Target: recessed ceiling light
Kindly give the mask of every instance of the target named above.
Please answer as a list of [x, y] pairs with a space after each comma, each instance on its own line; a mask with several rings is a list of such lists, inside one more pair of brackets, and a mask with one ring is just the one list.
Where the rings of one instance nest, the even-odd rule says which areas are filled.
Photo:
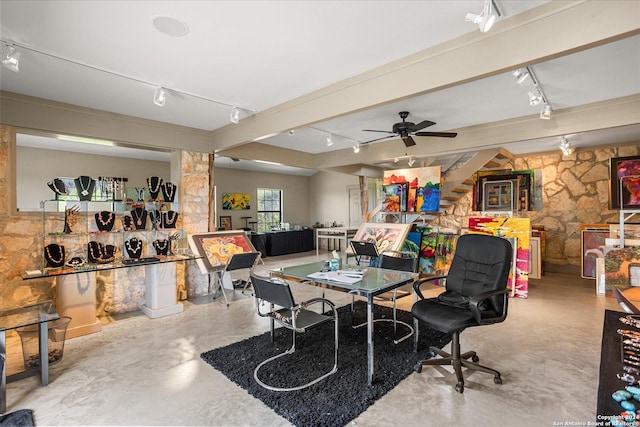
[[181, 37], [186, 35], [189, 31], [189, 27], [183, 22], [175, 18], [168, 16], [160, 15], [152, 18], [152, 23], [156, 29], [164, 34], [174, 37]]

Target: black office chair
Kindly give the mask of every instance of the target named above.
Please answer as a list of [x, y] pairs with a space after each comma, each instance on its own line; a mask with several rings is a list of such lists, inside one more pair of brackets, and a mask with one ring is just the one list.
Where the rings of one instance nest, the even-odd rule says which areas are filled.
[[[458, 381], [455, 387], [458, 392], [463, 393], [464, 389], [463, 366], [469, 369], [493, 374], [495, 384], [502, 384], [500, 372], [478, 364], [479, 359], [474, 350], [460, 354], [459, 334], [466, 328], [503, 322], [507, 315], [509, 289], [507, 287], [512, 260], [512, 247], [509, 241], [498, 237], [478, 234], [462, 235], [458, 240], [452, 263], [447, 276], [430, 277], [414, 282], [414, 289], [419, 299], [413, 306], [411, 311], [414, 318], [439, 331], [452, 334], [451, 355], [435, 347], [429, 347], [432, 356], [439, 355], [443, 358], [423, 360], [416, 365], [415, 370], [420, 373], [424, 365], [453, 365]], [[421, 285], [429, 281], [446, 277], [446, 291], [435, 298], [425, 299], [420, 289]], [[414, 342], [416, 347], [418, 334], [416, 332]], [[414, 322], [416, 329], [418, 324]]]
[[[289, 391], [300, 390], [310, 386], [337, 372], [338, 354], [338, 316], [335, 306], [330, 300], [323, 298], [314, 298], [308, 301], [297, 304], [295, 303], [288, 283], [282, 279], [272, 278], [261, 278], [251, 274], [251, 280], [255, 295], [256, 308], [259, 316], [270, 318], [271, 339], [273, 343], [274, 323], [277, 322], [284, 327], [293, 331], [292, 346], [287, 350], [260, 363], [254, 370], [254, 377], [257, 383], [268, 390], [277, 391]], [[334, 324], [334, 363], [332, 369], [313, 380], [302, 385], [289, 387], [276, 387], [265, 383], [259, 377], [259, 371], [263, 366], [286, 355], [294, 353], [296, 344], [296, 333], [302, 333], [313, 327], [332, 320]], [[318, 313], [307, 309], [311, 305], [318, 303], [326, 304], [331, 307], [332, 315]], [[260, 309], [264, 301], [270, 306], [268, 311], [264, 312]]]
[[[400, 251], [384, 251], [378, 258], [378, 268], [412, 272], [416, 273], [418, 270], [418, 261], [417, 254], [412, 252]], [[413, 335], [414, 329], [412, 326], [405, 322], [397, 320], [396, 300], [401, 298], [412, 295], [412, 292], [402, 288], [397, 288], [391, 291], [375, 296], [373, 300], [392, 302], [393, 315], [393, 319], [386, 319], [382, 318], [374, 319], [374, 322], [393, 322], [394, 330], [394, 337], [397, 335], [397, 325], [402, 324], [407, 328], [409, 332], [400, 338], [394, 338], [394, 344], [400, 343]], [[354, 326], [354, 328], [360, 328], [368, 324], [365, 322]], [[354, 310], [354, 297], [352, 297], [352, 313]]]

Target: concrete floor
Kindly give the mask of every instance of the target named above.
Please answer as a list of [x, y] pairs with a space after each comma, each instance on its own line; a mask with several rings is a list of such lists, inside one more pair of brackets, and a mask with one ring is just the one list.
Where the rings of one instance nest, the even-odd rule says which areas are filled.
[[[285, 426], [289, 423], [201, 360], [201, 352], [232, 343], [268, 330], [268, 322], [255, 314], [253, 298], [231, 290], [231, 305], [228, 310], [221, 297], [211, 303], [199, 304], [185, 301], [183, 313], [153, 320], [138, 312], [107, 320], [101, 332], [67, 340], [62, 361], [50, 368], [50, 385], [41, 387], [37, 378], [33, 377], [10, 383], [7, 388], [8, 412], [29, 407], [34, 410], [37, 425], [199, 425], [232, 426]], [[461, 395], [454, 390], [455, 377], [450, 368], [428, 367], [420, 374], [412, 374], [349, 425], [368, 426], [552, 426], [556, 422], [595, 422], [596, 399], [604, 309], [620, 310], [614, 299], [596, 295], [594, 281], [555, 273], [529, 283], [529, 299], [511, 299], [507, 321], [501, 324], [469, 329], [461, 335], [462, 351], [476, 349], [482, 363], [502, 371], [503, 385], [494, 385], [492, 375], [473, 373], [465, 377], [465, 392]], [[257, 273], [264, 273], [270, 268], [328, 258], [327, 252], [317, 258], [314, 251], [302, 255], [267, 258]], [[292, 288], [298, 300], [320, 293], [318, 288], [297, 284]], [[342, 306], [351, 300], [346, 294], [328, 290], [327, 296]], [[403, 298], [399, 307], [410, 310], [411, 298]]]

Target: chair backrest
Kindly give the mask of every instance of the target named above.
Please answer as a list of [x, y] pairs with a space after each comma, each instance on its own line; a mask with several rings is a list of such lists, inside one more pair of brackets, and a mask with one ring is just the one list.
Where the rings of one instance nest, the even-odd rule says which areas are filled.
[[258, 299], [269, 302], [275, 305], [289, 309], [293, 308], [295, 305], [289, 285], [284, 281], [280, 279], [266, 278], [262, 278], [251, 274], [251, 281], [254, 291], [255, 297]]
[[260, 255], [260, 252], [246, 252], [232, 255], [227, 264], [225, 268], [227, 272], [228, 271], [250, 268], [254, 267]]
[[[486, 292], [506, 289], [509, 278], [509, 273], [512, 263], [513, 248], [508, 240], [498, 237], [480, 234], [469, 234], [459, 237], [453, 259], [446, 280], [446, 291], [452, 291], [465, 297], [470, 297]], [[495, 297], [491, 300], [495, 310], [501, 313], [504, 298]]]
[[356, 241], [351, 240], [350, 244], [354, 252], [358, 256], [363, 256], [378, 257], [378, 253], [376, 245], [374, 242]]
[[392, 251], [392, 252], [387, 251], [380, 255], [378, 265], [380, 268], [397, 270], [417, 273], [418, 267], [418, 260], [415, 254], [411, 252]]

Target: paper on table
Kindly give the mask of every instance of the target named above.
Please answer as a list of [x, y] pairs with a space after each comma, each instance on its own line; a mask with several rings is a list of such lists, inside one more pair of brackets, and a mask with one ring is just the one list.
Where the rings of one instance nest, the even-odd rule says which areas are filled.
[[351, 275], [342, 273], [335, 271], [330, 271], [328, 272], [318, 272], [310, 274], [306, 277], [313, 279], [331, 281], [350, 284], [356, 283], [362, 280], [362, 275], [357, 275], [355, 274]]

